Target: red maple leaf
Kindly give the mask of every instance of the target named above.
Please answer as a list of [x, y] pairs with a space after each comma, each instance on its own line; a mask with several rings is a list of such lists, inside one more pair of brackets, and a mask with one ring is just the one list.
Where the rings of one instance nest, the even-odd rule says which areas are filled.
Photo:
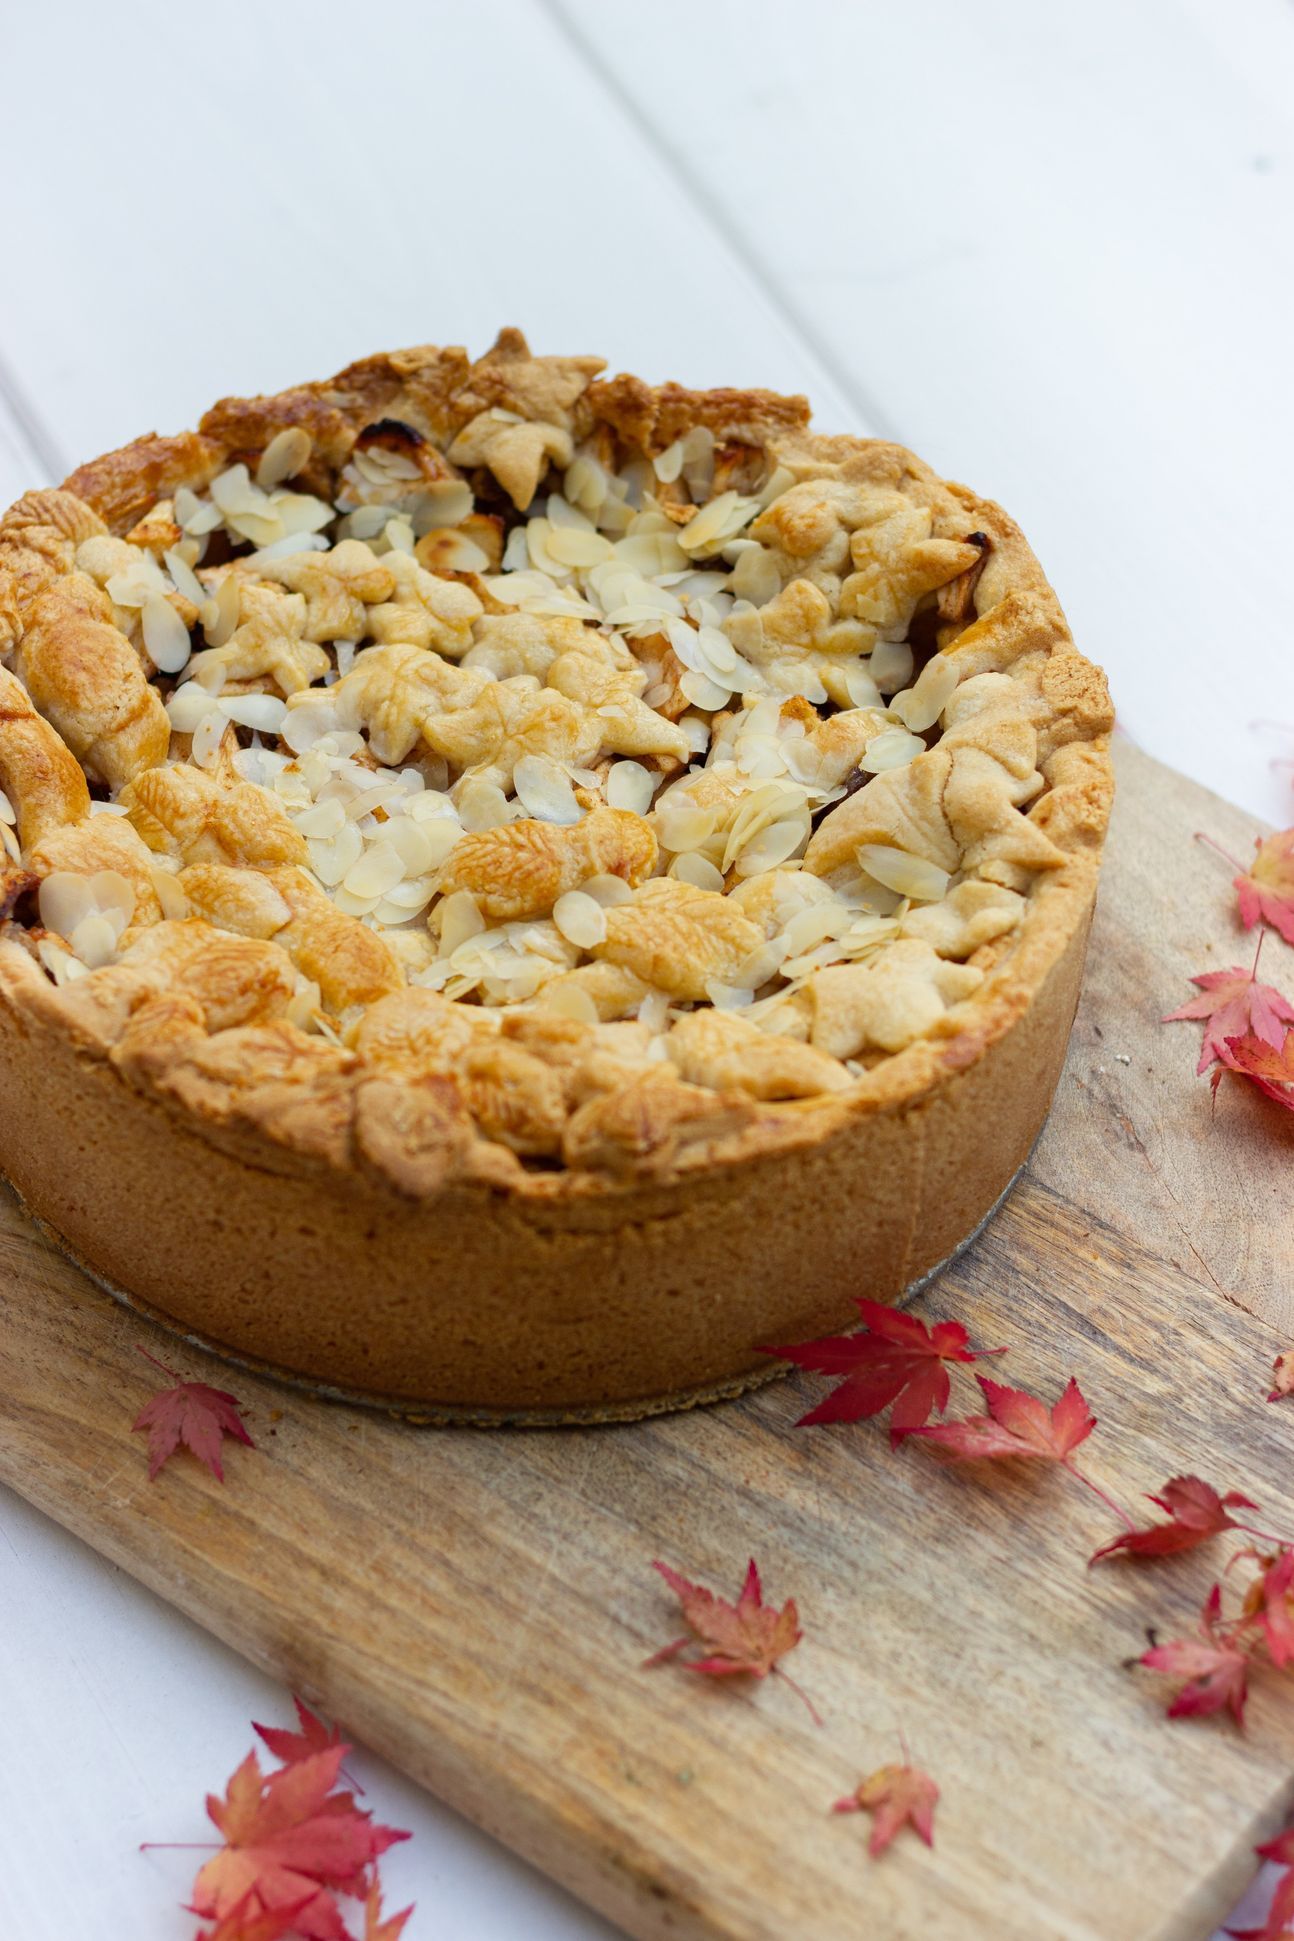
[[333, 1793], [346, 1747], [336, 1745], [263, 1777], [255, 1753], [249, 1754], [230, 1779], [224, 1799], [209, 1794], [206, 1810], [227, 1844], [200, 1869], [194, 1885], [193, 1911], [206, 1918], [223, 1917], [254, 1891], [267, 1911], [305, 1902], [295, 1917], [300, 1934], [312, 1941], [346, 1941], [346, 1932], [333, 1893], [366, 1894], [369, 1868], [388, 1847], [408, 1834], [374, 1824], [370, 1815], [357, 1809], [350, 1793]]
[[1245, 1619], [1257, 1625], [1262, 1631], [1269, 1655], [1277, 1667], [1282, 1667], [1294, 1657], [1294, 1547], [1283, 1546], [1274, 1556], [1258, 1558], [1262, 1566], [1261, 1573], [1247, 1589], [1244, 1605]]
[[381, 1914], [381, 1894], [376, 1880], [369, 1892], [366, 1903], [363, 1941], [398, 1941], [407, 1922], [414, 1909], [412, 1904], [407, 1908], [383, 1920]]
[[1197, 975], [1191, 979], [1205, 994], [1167, 1015], [1162, 1021], [1206, 1020], [1197, 1074], [1203, 1074], [1213, 1062], [1226, 1062], [1226, 1043], [1229, 1038], [1252, 1036], [1276, 1049], [1281, 1046], [1286, 1025], [1294, 1025], [1294, 1008], [1277, 988], [1256, 979], [1256, 961], [1253, 969], [1238, 967]]
[[[309, 1709], [300, 1698], [294, 1694], [293, 1701], [301, 1730], [295, 1733], [289, 1729], [266, 1726], [253, 1721], [253, 1727], [273, 1755], [285, 1765], [293, 1764], [314, 1753], [325, 1751], [342, 1744], [342, 1734], [337, 1726], [329, 1726]], [[362, 1794], [363, 1790], [342, 1768], [342, 1777], [347, 1779], [355, 1792]]]
[[905, 1823], [909, 1823], [928, 1847], [933, 1845], [933, 1814], [940, 1795], [938, 1787], [928, 1774], [911, 1764], [885, 1766], [861, 1781], [853, 1793], [835, 1802], [832, 1811], [839, 1813], [866, 1811], [874, 1816], [868, 1844], [869, 1853], [876, 1858], [885, 1850]]
[[1220, 1631], [1221, 1587], [1215, 1583], [1203, 1608], [1197, 1638], [1177, 1639], [1151, 1648], [1138, 1660], [1142, 1665], [1184, 1682], [1166, 1709], [1170, 1718], [1207, 1715], [1227, 1707], [1243, 1730], [1249, 1661], [1245, 1648]]
[[1057, 1403], [1050, 1409], [1037, 1398], [979, 1375], [975, 1376], [986, 1398], [989, 1414], [911, 1430], [909, 1434], [936, 1442], [959, 1460], [1022, 1458], [1039, 1459], [1056, 1463], [1114, 1512], [1131, 1529], [1131, 1522], [1119, 1505], [1072, 1461], [1073, 1452], [1091, 1433], [1097, 1424], [1076, 1381], [1072, 1376]]
[[746, 1675], [762, 1679], [773, 1671], [786, 1680], [802, 1699], [816, 1723], [822, 1723], [812, 1702], [778, 1662], [802, 1640], [795, 1600], [789, 1598], [780, 1610], [763, 1602], [760, 1574], [753, 1558], [736, 1605], [689, 1580], [659, 1559], [652, 1564], [678, 1598], [689, 1632], [665, 1646], [644, 1661], [644, 1669], [672, 1659], [695, 1643], [705, 1647], [705, 1655], [682, 1661], [687, 1669], [710, 1676]]
[[203, 1929], [194, 1941], [284, 1941], [288, 1937], [299, 1934], [298, 1918], [315, 1897], [314, 1892], [295, 1904], [266, 1910], [255, 1892], [251, 1891], [211, 1929]]
[[1171, 1478], [1159, 1494], [1147, 1498], [1167, 1513], [1170, 1521], [1124, 1532], [1096, 1551], [1089, 1560], [1089, 1565], [1117, 1554], [1147, 1557], [1161, 1557], [1190, 1550], [1223, 1530], [1240, 1527], [1227, 1511], [1234, 1508], [1257, 1509], [1257, 1505], [1234, 1490], [1221, 1497], [1213, 1487], [1194, 1475]]
[[960, 1323], [945, 1320], [930, 1327], [915, 1316], [860, 1297], [856, 1302], [865, 1325], [864, 1332], [760, 1350], [815, 1372], [843, 1378], [821, 1403], [799, 1420], [797, 1426], [834, 1422], [850, 1422], [876, 1415], [893, 1402], [890, 1432], [892, 1446], [948, 1405], [950, 1386], [946, 1362], [968, 1363], [991, 1351], [969, 1351], [967, 1331]]
[[1066, 1464], [1074, 1449], [1088, 1437], [1096, 1424], [1075, 1379], [1071, 1378], [1058, 1402], [1050, 1411], [1044, 1403], [1023, 1391], [1004, 1386], [981, 1375], [976, 1377], [988, 1404], [988, 1415], [914, 1429], [908, 1433], [937, 1442], [962, 1460], [1020, 1457], [1040, 1458]]
[[1219, 1067], [1212, 1077], [1215, 1091], [1225, 1069], [1249, 1079], [1267, 1096], [1286, 1108], [1294, 1111], [1294, 1029], [1287, 1031], [1278, 1050], [1253, 1035], [1226, 1040]]
[[1261, 921], [1275, 929], [1287, 943], [1294, 944], [1294, 828], [1256, 840], [1257, 857], [1249, 870], [1234, 878], [1241, 920], [1246, 930]]
[[149, 1432], [149, 1480], [153, 1481], [182, 1443], [207, 1466], [218, 1481], [224, 1482], [221, 1454], [222, 1437], [229, 1435], [248, 1446], [255, 1446], [239, 1414], [241, 1406], [233, 1395], [202, 1383], [182, 1381], [174, 1370], [140, 1347], [139, 1353], [174, 1379], [175, 1385], [152, 1397], [132, 1423], [132, 1431]]
[[1267, 1398], [1268, 1402], [1276, 1402], [1294, 1393], [1294, 1348], [1283, 1352], [1276, 1357], [1273, 1363], [1273, 1387]]

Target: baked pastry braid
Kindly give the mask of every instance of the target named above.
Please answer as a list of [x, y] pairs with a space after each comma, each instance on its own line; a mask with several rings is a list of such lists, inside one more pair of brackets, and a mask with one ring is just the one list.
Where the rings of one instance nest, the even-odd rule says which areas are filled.
[[59, 732], [90, 778], [118, 788], [167, 759], [171, 726], [160, 697], [147, 678], [137, 653], [112, 621], [112, 603], [87, 575], [71, 572], [53, 580], [31, 601], [25, 627], [15, 653], [15, 666], [37, 708]]
[[84, 772], [56, 729], [38, 712], [22, 683], [9, 671], [0, 666], [0, 785], [14, 806], [20, 840], [26, 848], [38, 843], [65, 825], [77, 823], [89, 814], [90, 798]]

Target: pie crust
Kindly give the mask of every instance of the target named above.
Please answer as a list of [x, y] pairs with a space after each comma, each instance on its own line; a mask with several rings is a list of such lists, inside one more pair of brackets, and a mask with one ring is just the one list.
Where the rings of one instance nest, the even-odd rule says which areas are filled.
[[508, 330], [483, 358], [430, 346], [366, 359], [325, 382], [213, 407], [195, 433], [144, 438], [17, 502], [0, 524], [0, 1167], [36, 1215], [106, 1284], [225, 1351], [312, 1382], [457, 1420], [625, 1417], [736, 1389], [770, 1369], [759, 1347], [848, 1325], [854, 1296], [896, 1300], [975, 1230], [1029, 1153], [1058, 1079], [1077, 996], [1112, 789], [1104, 677], [1074, 649], [1055, 595], [1010, 517], [890, 442], [811, 434], [804, 399], [599, 378], [599, 359], [537, 357]]

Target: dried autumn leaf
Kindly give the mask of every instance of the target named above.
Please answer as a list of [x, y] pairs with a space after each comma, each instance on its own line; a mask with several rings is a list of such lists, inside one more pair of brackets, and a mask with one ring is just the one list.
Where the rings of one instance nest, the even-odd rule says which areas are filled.
[[1287, 943], [1294, 944], [1294, 828], [1256, 840], [1257, 857], [1250, 869], [1234, 878], [1241, 920], [1246, 929], [1261, 921], [1275, 929]]
[[988, 1415], [914, 1429], [908, 1433], [936, 1442], [961, 1460], [1026, 1457], [1066, 1463], [1075, 1448], [1089, 1436], [1096, 1423], [1075, 1379], [1071, 1378], [1058, 1402], [1049, 1410], [1042, 1401], [1022, 1391], [976, 1376], [988, 1406]]
[[709, 1647], [711, 1657], [689, 1662], [690, 1668], [722, 1674], [745, 1673], [762, 1678], [775, 1669], [777, 1660], [800, 1642], [802, 1635], [793, 1598], [780, 1610], [763, 1602], [761, 1581], [756, 1563], [751, 1558], [743, 1588], [735, 1605], [689, 1580], [663, 1561], [654, 1560], [653, 1566], [677, 1596], [691, 1633], [656, 1652], [647, 1662], [650, 1666], [676, 1655], [694, 1641]]
[[174, 1378], [174, 1386], [155, 1395], [140, 1412], [132, 1425], [132, 1432], [149, 1432], [149, 1481], [153, 1480], [182, 1443], [205, 1465], [219, 1482], [224, 1480], [221, 1453], [222, 1437], [231, 1436], [247, 1446], [255, 1446], [239, 1414], [241, 1406], [233, 1395], [202, 1383], [182, 1381], [173, 1369], [141, 1348], [144, 1357]]
[[1054, 1462], [1101, 1501], [1131, 1530], [1131, 1520], [1114, 1499], [1072, 1461], [1073, 1451], [1090, 1435], [1097, 1423], [1073, 1377], [1052, 1409], [1035, 1397], [976, 1375], [988, 1405], [989, 1415], [914, 1429], [908, 1433], [937, 1442], [959, 1460], [1030, 1458]]
[[373, 1823], [371, 1815], [357, 1810], [349, 1793], [333, 1793], [346, 1747], [336, 1745], [263, 1777], [255, 1754], [251, 1752], [229, 1780], [225, 1798], [208, 1795], [207, 1812], [227, 1844], [197, 1873], [192, 1911], [208, 1918], [225, 1916], [253, 1891], [268, 1911], [306, 1900], [296, 1917], [299, 1933], [311, 1941], [346, 1941], [346, 1932], [333, 1893], [361, 1895], [368, 1891], [368, 1869], [391, 1844], [409, 1835]]
[[786, 1680], [802, 1699], [816, 1723], [821, 1723], [812, 1702], [778, 1662], [802, 1640], [795, 1599], [788, 1599], [780, 1611], [763, 1602], [760, 1574], [753, 1558], [736, 1605], [690, 1581], [659, 1559], [652, 1564], [679, 1600], [689, 1631], [645, 1660], [644, 1669], [669, 1660], [696, 1643], [706, 1648], [703, 1656], [682, 1661], [689, 1670], [712, 1676], [747, 1675], [762, 1679], [772, 1671]]
[[1089, 1565], [1118, 1554], [1145, 1557], [1161, 1557], [1189, 1550], [1224, 1530], [1241, 1527], [1228, 1513], [1232, 1508], [1257, 1509], [1255, 1502], [1232, 1490], [1222, 1496], [1201, 1478], [1187, 1475], [1170, 1479], [1159, 1494], [1147, 1498], [1167, 1513], [1170, 1521], [1127, 1531], [1097, 1550], [1089, 1560]]
[[266, 1910], [255, 1892], [250, 1892], [219, 1921], [215, 1928], [202, 1930], [194, 1941], [282, 1941], [301, 1932], [297, 1921], [311, 1901], [317, 1896], [313, 1893], [292, 1905]]
[[1220, 1630], [1221, 1590], [1216, 1582], [1202, 1610], [1198, 1638], [1178, 1639], [1151, 1648], [1138, 1660], [1142, 1665], [1184, 1682], [1166, 1709], [1170, 1718], [1202, 1716], [1228, 1708], [1243, 1730], [1249, 1663], [1248, 1652]]
[[[273, 1755], [285, 1765], [290, 1765], [314, 1753], [325, 1751], [342, 1744], [342, 1734], [337, 1726], [329, 1726], [309, 1709], [297, 1695], [292, 1696], [300, 1727], [297, 1733], [289, 1729], [266, 1726], [253, 1721], [253, 1728]], [[353, 1790], [361, 1794], [364, 1789], [352, 1780]]]
[[1270, 1656], [1277, 1667], [1282, 1667], [1294, 1657], [1294, 1547], [1283, 1547], [1276, 1555], [1259, 1559], [1264, 1569], [1248, 1588], [1244, 1602], [1244, 1617], [1261, 1629]]
[[1162, 1021], [1205, 1020], [1205, 1028], [1196, 1075], [1204, 1073], [1213, 1062], [1226, 1062], [1226, 1043], [1229, 1038], [1252, 1036], [1276, 1049], [1282, 1044], [1285, 1026], [1294, 1024], [1294, 1008], [1277, 988], [1257, 980], [1254, 970], [1238, 966], [1198, 975], [1191, 980], [1205, 994], [1164, 1017]]
[[958, 1322], [942, 1321], [929, 1327], [916, 1316], [860, 1297], [856, 1302], [866, 1331], [762, 1350], [811, 1371], [844, 1378], [797, 1426], [836, 1422], [850, 1422], [874, 1416], [893, 1403], [890, 1431], [892, 1445], [928, 1421], [932, 1412], [944, 1413], [950, 1389], [947, 1362], [970, 1363], [984, 1354], [1004, 1351], [970, 1351], [966, 1329]]
[[405, 1909], [382, 1920], [381, 1912], [381, 1897], [379, 1885], [375, 1881], [369, 1892], [366, 1903], [363, 1941], [398, 1941], [407, 1922], [414, 1909], [412, 1904]]
[[1215, 1090], [1224, 1069], [1250, 1079], [1264, 1094], [1287, 1109], [1294, 1110], [1294, 1028], [1286, 1033], [1281, 1047], [1276, 1050], [1253, 1035], [1225, 1040], [1221, 1065], [1212, 1078]]
[[1268, 1402], [1276, 1402], [1294, 1393], [1294, 1348], [1283, 1352], [1276, 1357], [1273, 1363], [1273, 1387], [1267, 1398]]
[[909, 1764], [885, 1766], [860, 1782], [854, 1793], [835, 1802], [831, 1811], [839, 1813], [866, 1811], [874, 1816], [868, 1844], [869, 1853], [876, 1858], [886, 1849], [904, 1824], [909, 1823], [927, 1846], [933, 1846], [933, 1813], [940, 1796], [938, 1786], [924, 1771]]

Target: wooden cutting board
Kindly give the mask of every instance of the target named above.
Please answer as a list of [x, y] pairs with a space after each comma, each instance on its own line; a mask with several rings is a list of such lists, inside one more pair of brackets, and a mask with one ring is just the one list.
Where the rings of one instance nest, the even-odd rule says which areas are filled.
[[[635, 1426], [532, 1433], [422, 1430], [303, 1396], [179, 1346], [83, 1280], [6, 1199], [0, 1207], [0, 1478], [217, 1634], [344, 1720], [350, 1730], [639, 1937], [939, 1941], [1197, 1941], [1228, 1911], [1251, 1869], [1251, 1848], [1294, 1807], [1294, 1694], [1260, 1678], [1245, 1740], [1227, 1723], [1168, 1725], [1153, 1678], [1124, 1668], [1152, 1622], [1167, 1636], [1190, 1624], [1220, 1556], [1086, 1572], [1085, 1556], [1114, 1530], [1101, 1506], [1056, 1473], [955, 1471], [921, 1446], [893, 1455], [877, 1426], [792, 1431], [817, 1383], [782, 1381], [741, 1402]], [[1190, 840], [1198, 827], [1247, 852], [1256, 824], [1128, 747], [1083, 1005], [1054, 1113], [1023, 1180], [990, 1229], [920, 1300], [919, 1312], [962, 1317], [979, 1344], [1012, 1344], [1002, 1376], [1052, 1395], [1076, 1372], [1102, 1424], [1083, 1454], [1093, 1477], [1125, 1502], [1191, 1468], [1258, 1498], [1271, 1525], [1294, 1527], [1294, 1408], [1264, 1404], [1269, 1361], [1294, 1328], [1294, 1119], [1228, 1081], [1213, 1113], [1206, 1083], [1192, 1078], [1198, 1031], [1155, 1021], [1188, 994], [1188, 972], [1244, 959], [1223, 864]], [[821, 1730], [779, 1680], [739, 1690], [640, 1662], [678, 1628], [652, 1557], [733, 1594], [753, 1552], [773, 1599], [797, 1596], [807, 1636], [792, 1665], [826, 1718]], [[244, 1398], [259, 1449], [230, 1451], [227, 1487], [180, 1459], [151, 1487], [130, 1421], [154, 1384], [138, 1342]], [[897, 1757], [900, 1732], [943, 1787], [933, 1853], [906, 1836], [877, 1864], [865, 1855], [866, 1822], [826, 1811], [863, 1774]], [[1264, 970], [1294, 993], [1294, 956], [1272, 939]]]

